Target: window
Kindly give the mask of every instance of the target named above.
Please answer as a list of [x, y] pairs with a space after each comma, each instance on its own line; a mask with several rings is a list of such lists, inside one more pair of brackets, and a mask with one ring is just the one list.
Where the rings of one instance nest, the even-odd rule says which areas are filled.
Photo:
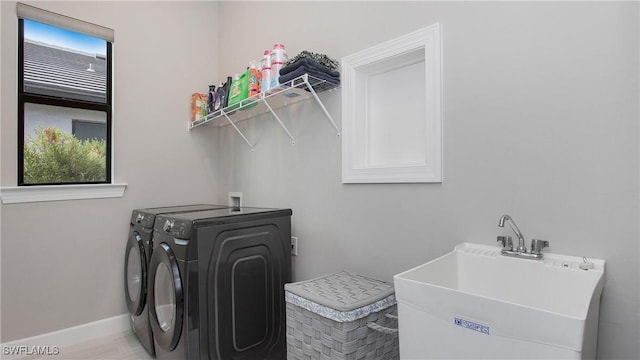
[[72, 122], [72, 134], [77, 138], [82, 141], [93, 140], [101, 140], [106, 141], [106, 123], [98, 121], [98, 122], [74, 119]]
[[19, 17], [18, 66], [18, 185], [104, 184], [112, 181], [111, 167], [112, 84], [112, 52], [113, 30], [19, 3], [17, 8]]

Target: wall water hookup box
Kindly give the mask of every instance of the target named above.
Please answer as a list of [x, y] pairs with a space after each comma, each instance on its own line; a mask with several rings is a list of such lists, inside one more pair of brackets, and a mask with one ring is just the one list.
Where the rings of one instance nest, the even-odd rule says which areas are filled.
[[233, 208], [233, 209], [237, 209], [239, 210], [242, 206], [242, 192], [230, 192], [228, 193], [229, 197], [229, 206]]

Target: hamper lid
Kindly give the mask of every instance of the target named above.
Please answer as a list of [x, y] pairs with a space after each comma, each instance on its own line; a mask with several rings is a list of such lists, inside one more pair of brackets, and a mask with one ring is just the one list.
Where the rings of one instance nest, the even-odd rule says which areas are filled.
[[[339, 321], [363, 317], [374, 311], [378, 311], [395, 304], [394, 288], [392, 284], [360, 275], [342, 271], [318, 278], [289, 284], [285, 284], [285, 289], [288, 293], [285, 298], [287, 302], [303, 305], [299, 302], [307, 303], [304, 307], [311, 311], [320, 313], [312, 309], [329, 308], [345, 313], [329, 317], [339, 317]], [[321, 306], [308, 306], [309, 301], [316, 303]], [[346, 314], [348, 312], [353, 314]]]

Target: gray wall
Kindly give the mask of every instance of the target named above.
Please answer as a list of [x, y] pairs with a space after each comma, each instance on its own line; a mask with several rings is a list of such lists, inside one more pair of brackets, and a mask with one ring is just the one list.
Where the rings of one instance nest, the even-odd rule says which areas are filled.
[[[211, 152], [213, 132], [208, 129], [188, 133], [191, 92], [206, 91], [209, 79], [214, 78], [218, 51], [217, 35], [211, 30], [217, 22], [218, 4], [214, 2], [41, 2], [35, 6], [109, 27], [115, 30], [114, 56], [115, 72], [114, 142], [115, 182], [128, 184], [124, 198], [95, 200], [67, 201], [1, 205], [1, 297], [2, 342], [28, 337], [126, 313], [123, 285], [124, 246], [128, 231], [129, 217], [133, 208], [216, 201], [217, 192], [214, 174], [215, 154]], [[17, 22], [14, 2], [2, 1], [1, 6], [1, 179], [1, 186], [16, 186], [17, 114]]]
[[[338, 58], [437, 22], [442, 23], [444, 60], [444, 180], [443, 184], [341, 185], [341, 142], [313, 100], [279, 111], [297, 139], [293, 147], [275, 121], [267, 115], [242, 124], [257, 145], [252, 153], [230, 126], [218, 131], [219, 175], [219, 201], [225, 201], [228, 191], [243, 191], [245, 204], [291, 207], [293, 211], [293, 233], [299, 237], [299, 255], [294, 260], [295, 280], [305, 279], [344, 268], [389, 280], [397, 273], [452, 250], [455, 244], [466, 241], [495, 245], [495, 236], [507, 231], [496, 226], [501, 214], [510, 213], [528, 238], [542, 238], [551, 241], [550, 252], [607, 259], [607, 272], [600, 317], [599, 353], [602, 358], [639, 359], [639, 172], [638, 3], [548, 2], [453, 3], [433, 2], [328, 2], [267, 3], [221, 2], [220, 27], [234, 30], [221, 39], [220, 75], [237, 73], [275, 43], [284, 43], [290, 56], [306, 48]], [[340, 91], [321, 95], [335, 119], [341, 120]], [[273, 21], [257, 29], [236, 24], [250, 12]]]

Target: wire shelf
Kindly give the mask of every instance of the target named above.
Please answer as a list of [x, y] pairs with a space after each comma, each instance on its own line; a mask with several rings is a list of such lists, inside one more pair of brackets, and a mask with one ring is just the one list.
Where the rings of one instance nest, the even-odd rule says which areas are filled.
[[327, 91], [338, 87], [339, 85], [305, 74], [263, 93], [261, 93], [253, 97], [243, 100], [238, 103], [213, 112], [202, 118], [190, 123], [189, 130], [205, 124], [211, 123], [215, 126], [219, 127], [231, 125], [227, 117], [234, 123], [252, 118], [312, 97], [317, 93]]

